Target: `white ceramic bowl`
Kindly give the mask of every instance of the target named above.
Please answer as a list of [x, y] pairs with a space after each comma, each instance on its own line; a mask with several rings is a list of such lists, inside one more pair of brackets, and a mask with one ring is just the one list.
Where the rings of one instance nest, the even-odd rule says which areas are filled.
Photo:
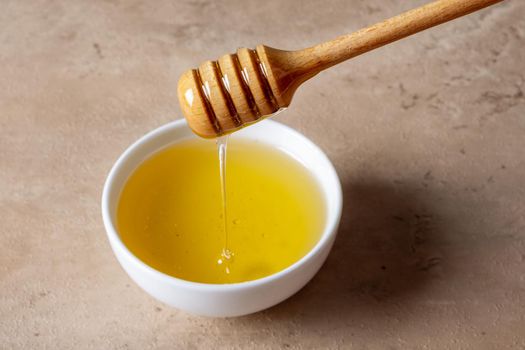
[[246, 128], [235, 133], [233, 137], [253, 139], [278, 148], [292, 156], [306, 166], [320, 184], [326, 202], [327, 214], [325, 226], [320, 239], [313, 249], [297, 262], [287, 268], [272, 275], [252, 281], [230, 284], [206, 284], [187, 281], [170, 276], [154, 269], [134, 256], [121, 240], [115, 224], [116, 210], [121, 191], [128, 177], [138, 165], [154, 153], [167, 146], [196, 136], [191, 132], [184, 120], [179, 120], [163, 126], [147, 134], [130, 146], [115, 163], [108, 176], [103, 190], [102, 201], [102, 214], [105, 227], [112, 248], [119, 262], [131, 278], [150, 295], [167, 304], [195, 314], [220, 317], [239, 316], [266, 309], [286, 299], [302, 288], [317, 272], [325, 260], [335, 239], [342, 208], [342, 194], [340, 181], [331, 163], [324, 153], [313, 143], [301, 134], [282, 124], [269, 120], [261, 121], [255, 126]]

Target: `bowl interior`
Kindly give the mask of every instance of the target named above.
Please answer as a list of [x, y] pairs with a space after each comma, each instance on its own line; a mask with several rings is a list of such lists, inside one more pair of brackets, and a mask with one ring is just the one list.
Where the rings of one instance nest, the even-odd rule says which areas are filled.
[[[325, 200], [326, 212], [326, 220], [323, 231], [318, 242], [307, 255], [283, 271], [287, 270], [301, 263], [328, 241], [330, 235], [334, 235], [341, 213], [342, 202], [341, 185], [334, 168], [326, 156], [318, 147], [305, 137], [296, 131], [280, 123], [269, 120], [265, 120], [258, 123], [257, 127], [249, 127], [235, 133], [232, 137], [254, 140], [279, 149], [295, 159], [305, 166], [317, 181]], [[102, 209], [107, 231], [112, 244], [116, 244], [127, 253], [134, 256], [125, 246], [120, 239], [116, 226], [116, 214], [120, 193], [127, 179], [138, 166], [146, 159], [163, 148], [181, 141], [197, 137], [191, 131], [184, 120], [179, 120], [165, 125], [147, 134], [130, 146], [117, 161], [110, 172], [105, 185], [102, 201]], [[170, 278], [179, 280], [173, 276], [164, 275]], [[265, 279], [280, 273], [274, 274], [261, 279]], [[238, 284], [249, 283], [254, 281], [236, 283]], [[187, 281], [187, 283], [197, 283]]]

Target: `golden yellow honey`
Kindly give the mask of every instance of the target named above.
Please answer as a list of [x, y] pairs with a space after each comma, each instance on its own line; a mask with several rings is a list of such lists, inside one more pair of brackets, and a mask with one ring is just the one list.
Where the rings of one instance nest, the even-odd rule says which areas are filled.
[[[219, 162], [215, 142], [207, 140], [187, 140], [164, 149], [148, 158], [134, 171], [125, 184], [120, 197], [117, 212], [118, 231], [124, 243], [133, 254], [152, 267], [167, 274], [189, 281], [221, 284], [254, 280], [277, 272], [291, 265], [307, 253], [318, 242], [325, 220], [325, 210], [324, 198], [316, 181], [303, 165], [287, 154], [270, 146], [253, 141], [233, 138], [228, 143], [226, 170], [226, 198], [228, 242], [225, 241]], [[221, 254], [226, 246], [233, 255], [227, 262]]]

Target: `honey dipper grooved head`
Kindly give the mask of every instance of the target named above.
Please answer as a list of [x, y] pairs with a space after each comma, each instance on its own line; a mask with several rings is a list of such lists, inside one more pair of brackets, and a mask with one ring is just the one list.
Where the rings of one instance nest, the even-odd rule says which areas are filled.
[[276, 112], [281, 108], [287, 106], [289, 102], [282, 99], [268, 60], [267, 47], [260, 46], [255, 50], [244, 48], [239, 49], [236, 54], [230, 54], [222, 56], [216, 61], [206, 61], [197, 68], [186, 71], [181, 77], [178, 84], [178, 96], [181, 107], [190, 127], [197, 135], [207, 138], [213, 138], [225, 134], [230, 133]]

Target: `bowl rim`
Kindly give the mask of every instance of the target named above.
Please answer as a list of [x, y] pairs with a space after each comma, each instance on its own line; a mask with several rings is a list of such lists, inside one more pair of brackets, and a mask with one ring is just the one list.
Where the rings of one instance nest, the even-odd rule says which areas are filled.
[[[109, 207], [109, 199], [112, 192], [116, 190], [120, 192], [123, 188], [114, 188], [117, 176], [122, 170], [123, 165], [132, 157], [142, 145], [149, 142], [165, 133], [182, 128], [188, 128], [186, 119], [179, 119], [163, 125], [145, 134], [126, 148], [113, 165], [106, 178], [102, 192], [101, 203], [102, 216], [105, 229], [113, 249], [119, 251], [137, 268], [157, 279], [175, 287], [180, 287], [196, 291], [224, 292], [241, 289], [249, 289], [276, 281], [298, 269], [323, 251], [337, 233], [342, 211], [342, 191], [340, 179], [332, 163], [325, 153], [312, 141], [296, 130], [284, 124], [268, 119], [260, 122], [284, 129], [288, 133], [292, 134], [310, 147], [315, 149], [327, 162], [330, 168], [327, 170], [334, 176], [335, 186], [333, 193], [327, 195], [327, 191], [322, 187], [322, 193], [335, 203], [334, 210], [327, 211], [326, 223], [320, 238], [314, 246], [303, 257], [284, 269], [267, 276], [253, 280], [241, 282], [220, 284], [206, 283], [190, 281], [175, 277], [155, 269], [141, 260], [130, 251], [120, 238]], [[168, 143], [154, 150], [150, 155], [169, 145]], [[310, 171], [310, 172], [318, 182], [320, 178]], [[173, 139], [174, 144], [179, 139]], [[131, 172], [125, 175], [130, 176]]]

